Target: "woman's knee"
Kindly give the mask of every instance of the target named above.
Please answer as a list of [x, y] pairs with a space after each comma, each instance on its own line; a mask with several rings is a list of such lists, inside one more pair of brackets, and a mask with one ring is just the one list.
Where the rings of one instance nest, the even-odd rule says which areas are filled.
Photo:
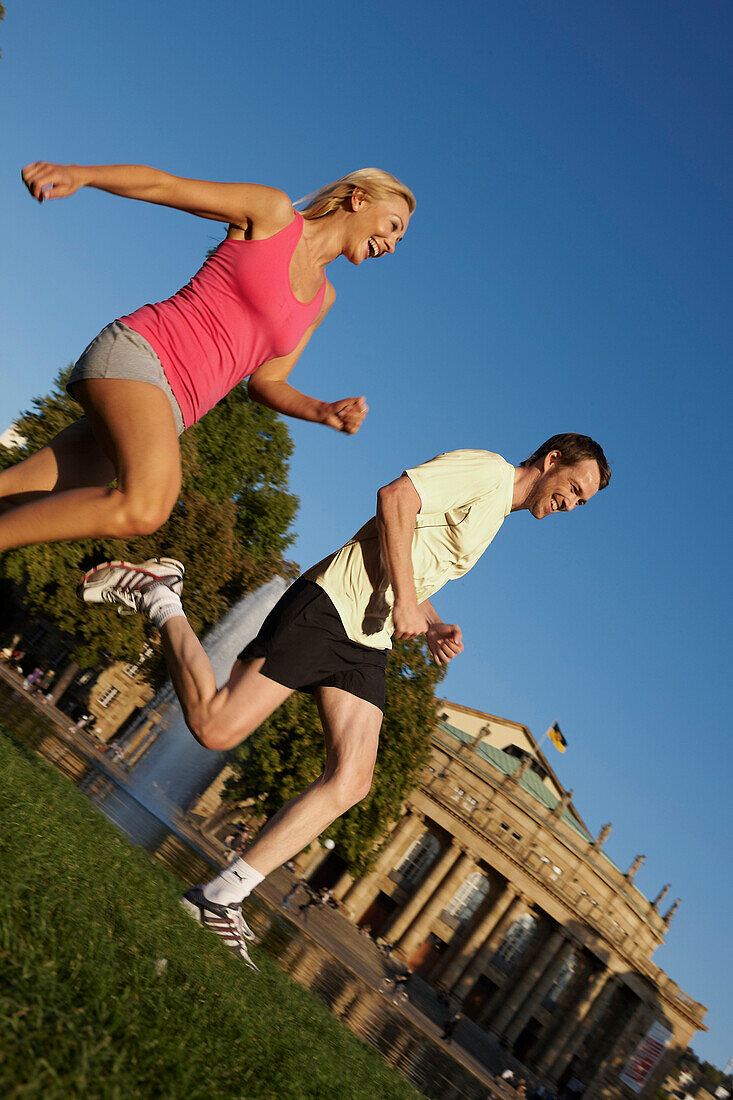
[[115, 525], [118, 529], [115, 533], [127, 536], [153, 534], [169, 519], [177, 497], [169, 494], [165, 497], [151, 498], [125, 493], [114, 490], [116, 506]]

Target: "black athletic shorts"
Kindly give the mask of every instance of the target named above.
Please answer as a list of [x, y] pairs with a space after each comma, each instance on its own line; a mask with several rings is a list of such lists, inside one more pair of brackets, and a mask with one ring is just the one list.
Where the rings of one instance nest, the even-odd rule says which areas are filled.
[[389, 651], [361, 645], [348, 637], [334, 605], [324, 590], [315, 583], [301, 578], [292, 585], [269, 613], [258, 634], [238, 655], [238, 660], [245, 661], [265, 657], [261, 673], [286, 687], [311, 693], [317, 687], [333, 686], [372, 703], [383, 712], [385, 704], [385, 670]]

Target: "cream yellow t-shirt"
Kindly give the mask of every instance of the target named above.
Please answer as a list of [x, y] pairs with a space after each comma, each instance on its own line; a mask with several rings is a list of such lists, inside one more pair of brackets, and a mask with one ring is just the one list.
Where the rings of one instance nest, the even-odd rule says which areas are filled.
[[[497, 454], [481, 450], [460, 450], [442, 454], [406, 472], [422, 500], [412, 544], [412, 560], [418, 604], [429, 599], [449, 581], [468, 572], [491, 542], [511, 509], [515, 468]], [[372, 517], [345, 546], [308, 570], [303, 577], [319, 584], [326, 592], [337, 609], [347, 635], [354, 641], [372, 648], [390, 649], [393, 630], [392, 613], [394, 597], [381, 556], [376, 517]]]

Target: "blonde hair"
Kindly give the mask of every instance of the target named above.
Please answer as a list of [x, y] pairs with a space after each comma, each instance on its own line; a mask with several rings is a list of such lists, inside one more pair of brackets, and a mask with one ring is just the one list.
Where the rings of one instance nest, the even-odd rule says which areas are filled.
[[327, 215], [342, 206], [351, 196], [354, 190], [358, 188], [364, 191], [372, 202], [397, 194], [406, 201], [411, 215], [415, 211], [416, 200], [410, 189], [394, 176], [387, 172], [376, 168], [365, 168], [350, 173], [300, 200], [296, 205], [304, 217], [313, 220]]

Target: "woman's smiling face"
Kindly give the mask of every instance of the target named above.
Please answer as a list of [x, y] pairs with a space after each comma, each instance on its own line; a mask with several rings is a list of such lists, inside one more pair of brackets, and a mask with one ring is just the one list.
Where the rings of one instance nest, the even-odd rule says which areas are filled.
[[352, 207], [348, 225], [348, 235], [343, 254], [353, 263], [358, 265], [366, 259], [375, 258], [394, 252], [396, 245], [403, 237], [410, 219], [410, 211], [407, 203], [402, 196], [395, 194], [373, 202], [361, 189], [355, 189], [351, 198]]

